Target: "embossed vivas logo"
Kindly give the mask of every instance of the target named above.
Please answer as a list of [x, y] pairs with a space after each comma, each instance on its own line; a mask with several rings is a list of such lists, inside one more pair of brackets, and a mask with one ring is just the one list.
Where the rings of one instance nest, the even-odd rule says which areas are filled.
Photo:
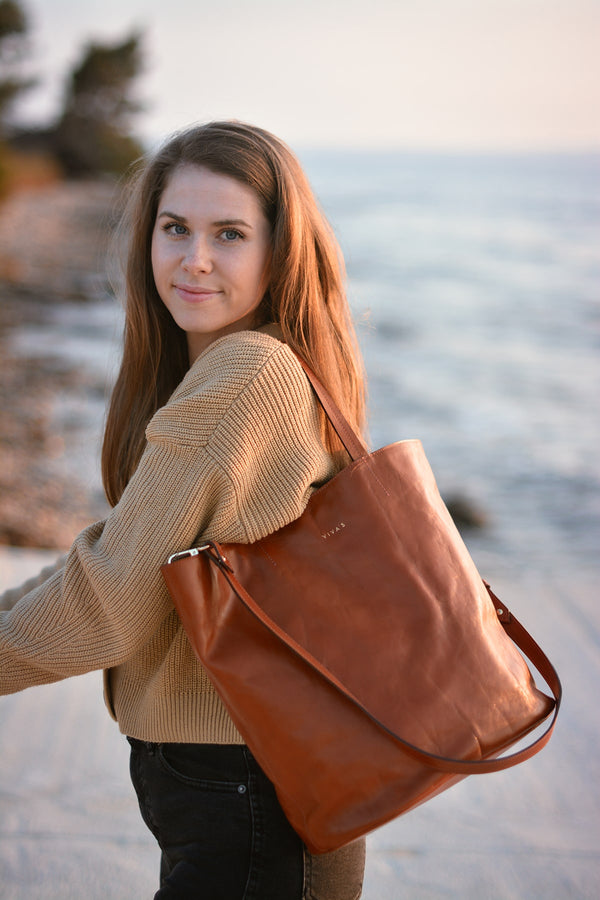
[[339, 522], [333, 527], [331, 529], [321, 533], [322, 540], [326, 540], [334, 536], [342, 531], [346, 526], [345, 522]]

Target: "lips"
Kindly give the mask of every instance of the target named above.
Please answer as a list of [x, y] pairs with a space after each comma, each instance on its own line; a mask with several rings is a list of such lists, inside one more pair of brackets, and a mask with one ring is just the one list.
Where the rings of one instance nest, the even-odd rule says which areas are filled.
[[189, 302], [200, 302], [215, 296], [221, 292], [215, 289], [179, 283], [174, 284], [175, 290], [181, 298]]

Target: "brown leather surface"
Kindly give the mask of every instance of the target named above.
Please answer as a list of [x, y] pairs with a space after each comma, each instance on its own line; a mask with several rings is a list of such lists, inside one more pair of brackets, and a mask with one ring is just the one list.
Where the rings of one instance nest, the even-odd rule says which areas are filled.
[[358, 458], [313, 495], [302, 518], [254, 545], [222, 545], [215, 548], [225, 556], [232, 573], [216, 564], [213, 550], [178, 559], [161, 569], [189, 638], [247, 744], [275, 786], [289, 820], [312, 853], [334, 850], [442, 791], [473, 771], [493, 771], [526, 759], [547, 742], [552, 728], [528, 750], [504, 760], [493, 759], [546, 719], [556, 704], [536, 688], [527, 665], [508, 634], [518, 639], [560, 700], [560, 681], [535, 642], [503, 606], [500, 615], [444, 505], [420, 442], [407, 440]]

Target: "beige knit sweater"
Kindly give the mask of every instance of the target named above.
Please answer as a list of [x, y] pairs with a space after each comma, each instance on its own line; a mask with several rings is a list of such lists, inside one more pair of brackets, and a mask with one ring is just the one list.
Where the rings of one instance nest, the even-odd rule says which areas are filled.
[[76, 539], [63, 567], [0, 615], [0, 694], [104, 668], [107, 706], [125, 734], [144, 740], [222, 743], [238, 743], [242, 741], [201, 666], [192, 653], [163, 582], [160, 567], [171, 553], [190, 547], [198, 537], [227, 542], [253, 542], [300, 516], [313, 490], [333, 474], [333, 464], [320, 439], [316, 402], [304, 373], [288, 347], [266, 333], [245, 331], [218, 339], [200, 355], [165, 406], [156, 413], [146, 430], [147, 448], [120, 501], [105, 520], [86, 528]]

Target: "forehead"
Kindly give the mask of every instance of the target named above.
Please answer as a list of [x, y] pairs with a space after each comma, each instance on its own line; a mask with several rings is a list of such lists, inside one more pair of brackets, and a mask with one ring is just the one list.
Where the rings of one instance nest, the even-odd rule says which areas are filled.
[[[252, 188], [232, 177], [194, 164], [184, 164], [174, 169], [168, 179], [158, 204], [158, 214], [165, 207], [174, 212], [188, 213], [195, 212], [199, 214], [217, 210], [228, 215], [244, 215], [263, 216], [261, 204], [257, 194]], [[177, 209], [171, 208], [176, 205]]]

